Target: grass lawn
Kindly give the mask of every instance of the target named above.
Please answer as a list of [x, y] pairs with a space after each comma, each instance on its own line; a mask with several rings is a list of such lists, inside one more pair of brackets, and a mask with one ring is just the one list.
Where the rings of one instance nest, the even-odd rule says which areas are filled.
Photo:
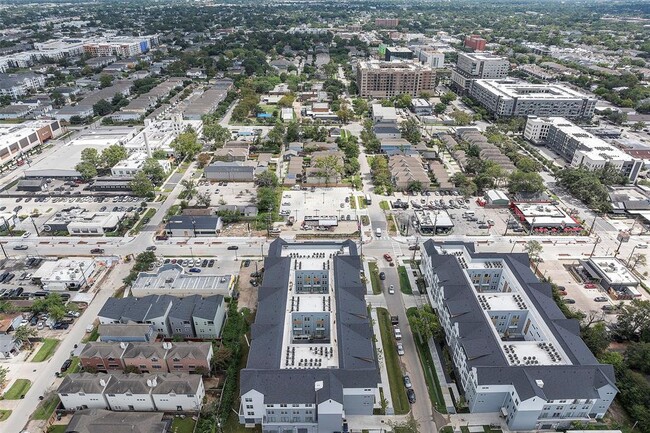
[[40, 402], [32, 416], [36, 420], [48, 420], [56, 408], [60, 401], [59, 396], [53, 395], [47, 399]]
[[135, 234], [139, 233], [142, 228], [145, 224], [144, 222], [145, 218], [149, 220], [155, 215], [156, 211], [156, 209], [152, 208], [150, 208], [146, 210], [146, 211], [135, 226], [134, 226], [132, 230], [133, 234]]
[[410, 408], [403, 382], [403, 375], [400, 366], [395, 342], [393, 336], [389, 312], [384, 308], [378, 308], [377, 310], [382, 341], [384, 358], [388, 374], [391, 394], [394, 409], [396, 415], [402, 415], [408, 413]]
[[175, 417], [172, 422], [171, 431], [174, 433], [193, 433], [194, 428], [195, 424], [195, 420], [190, 417], [185, 417], [184, 419], [180, 417]]
[[454, 431], [452, 426], [445, 426], [440, 429], [440, 433], [453, 433]]
[[400, 287], [401, 291], [405, 294], [409, 295], [413, 294], [411, 285], [408, 276], [407, 271], [405, 266], [399, 266], [398, 269], [399, 278], [400, 282]]
[[359, 195], [358, 200], [359, 209], [363, 209], [367, 208], [367, 204], [365, 196], [360, 196]]
[[379, 205], [382, 210], [388, 210], [390, 209], [390, 205], [388, 201], [384, 200], [383, 200], [379, 202]]
[[[426, 344], [421, 342], [419, 335], [414, 334], [414, 340], [418, 354], [418, 356], [424, 372], [426, 384], [430, 399], [434, 406], [440, 413], [445, 414], [447, 413], [442, 393], [431, 355]], [[411, 313], [418, 309], [415, 307], [407, 309], [407, 314], [412, 330], [413, 328], [411, 321]]]
[[92, 331], [88, 334], [82, 339], [82, 343], [86, 343], [92, 341], [96, 341], [99, 337], [98, 326], [95, 326]]
[[350, 208], [353, 209], [357, 209], [357, 199], [355, 195], [353, 193], [350, 197]]
[[53, 425], [48, 428], [47, 432], [50, 433], [65, 433], [65, 431], [67, 427], [67, 425], [63, 425], [59, 424], [57, 425]]
[[11, 410], [4, 410], [0, 409], [0, 422], [4, 421], [7, 419], [8, 419], [12, 412]]
[[372, 288], [373, 294], [378, 295], [376, 294], [381, 294], [381, 283], [379, 278], [379, 274], [378, 267], [376, 262], [369, 262], [370, 277]]
[[43, 339], [43, 343], [41, 347], [34, 357], [32, 358], [31, 362], [42, 362], [50, 358], [54, 354], [55, 350], [59, 343], [59, 340], [55, 339], [49, 339], [45, 338], [47, 339]]
[[20, 399], [20, 396], [26, 394], [31, 386], [31, 381], [27, 379], [17, 379], [11, 387], [11, 388], [4, 393], [4, 399], [9, 400], [15, 400]]

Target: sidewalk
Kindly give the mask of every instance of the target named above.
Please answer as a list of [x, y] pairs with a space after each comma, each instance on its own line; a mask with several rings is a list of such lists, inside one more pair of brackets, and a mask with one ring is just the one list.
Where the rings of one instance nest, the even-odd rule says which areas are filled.
[[[373, 307], [371, 311], [371, 316], [373, 328], [373, 332], [376, 337], [375, 340], [378, 364], [379, 366], [381, 381], [381, 386], [383, 389], [383, 397], [387, 400], [388, 404], [386, 408], [386, 414], [390, 415], [394, 414], [394, 408], [392, 400], [389, 381], [384, 357], [384, 353], [379, 325], [378, 316], [375, 308]], [[375, 401], [380, 402], [380, 396], [378, 394]], [[365, 429], [368, 427], [362, 427]]]

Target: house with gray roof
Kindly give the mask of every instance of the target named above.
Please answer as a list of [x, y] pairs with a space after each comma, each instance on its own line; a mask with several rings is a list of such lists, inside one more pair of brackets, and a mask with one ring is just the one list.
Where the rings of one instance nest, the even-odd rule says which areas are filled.
[[[225, 301], [223, 296], [217, 295], [202, 297], [194, 295], [187, 298], [168, 295], [151, 295], [140, 298], [133, 297], [121, 298], [109, 298], [98, 314], [99, 324], [136, 323], [152, 324], [155, 333], [167, 337], [178, 335], [186, 336], [188, 338], [218, 338], [225, 318]], [[192, 327], [191, 336], [189, 331]], [[186, 313], [191, 309], [190, 314]]]
[[[259, 302], [255, 321], [251, 329], [252, 340], [246, 368], [241, 373], [241, 405], [239, 411], [240, 423], [250, 426], [259, 424], [265, 432], [292, 430], [308, 433], [330, 433], [342, 431], [344, 415], [372, 415], [374, 406], [379, 403], [378, 386], [380, 380], [373, 344], [373, 332], [365, 301], [366, 288], [361, 279], [361, 261], [354, 241], [290, 243], [282, 239], [276, 239], [270, 246], [264, 265], [264, 278], [258, 292]], [[287, 415], [286, 406], [291, 406], [291, 416]]]
[[[57, 391], [63, 405], [68, 410], [99, 409], [106, 409], [114, 411], [138, 411], [142, 412], [159, 411], [171, 412], [188, 411], [195, 412], [200, 410], [205, 393], [202, 375], [190, 375], [186, 373], [126, 374], [121, 373], [107, 374], [74, 373], [66, 376]], [[124, 431], [120, 429], [115, 431]]]
[[500, 413], [511, 430], [544, 430], [568, 427], [574, 422], [585, 423], [603, 418], [618, 391], [612, 366], [600, 364], [580, 337], [579, 321], [566, 318], [554, 301], [550, 284], [540, 282], [530, 269], [528, 254], [476, 253], [473, 244], [458, 242], [436, 243], [430, 240], [424, 243], [421, 268], [427, 285], [429, 301], [438, 315], [455, 368], [459, 386], [472, 413]]

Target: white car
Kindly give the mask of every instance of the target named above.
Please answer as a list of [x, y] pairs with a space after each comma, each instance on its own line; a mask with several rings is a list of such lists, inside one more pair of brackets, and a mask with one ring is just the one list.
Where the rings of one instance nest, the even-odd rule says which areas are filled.
[[388, 291], [389, 294], [393, 294], [395, 293], [394, 286], [395, 285], [390, 285]]
[[32, 233], [29, 231], [25, 231], [27, 232], [23, 233], [22, 238], [24, 239], [29, 237], [29, 235], [30, 237]]
[[397, 343], [397, 352], [399, 356], [403, 356], [405, 353], [402, 343]]

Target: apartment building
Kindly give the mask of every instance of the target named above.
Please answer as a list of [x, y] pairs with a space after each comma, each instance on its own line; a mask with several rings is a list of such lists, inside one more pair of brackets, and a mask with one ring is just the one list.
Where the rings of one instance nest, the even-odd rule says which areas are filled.
[[390, 28], [397, 27], [399, 23], [399, 19], [395, 18], [376, 18], [375, 21], [375, 25], [378, 27], [385, 27]]
[[182, 316], [185, 321], [192, 321], [192, 338], [219, 338], [222, 326], [225, 319], [225, 306], [224, 297], [220, 295], [209, 296], [204, 298], [196, 295], [191, 296], [192, 304], [188, 306], [188, 302], [181, 302], [182, 298], [169, 295], [151, 295], [140, 298], [133, 297], [123, 298], [109, 298], [98, 314], [99, 324], [124, 323], [143, 323], [152, 324], [155, 332], [166, 337], [171, 337], [183, 334], [183, 328], [172, 326], [172, 317]]
[[147, 374], [124, 374], [120, 373], [108, 374], [74, 373], [66, 376], [56, 391], [63, 405], [66, 410], [103, 409], [115, 411], [150, 411], [173, 412], [195, 412], [200, 410], [205, 393], [202, 376], [179, 373]]
[[574, 167], [580, 167], [590, 170], [602, 169], [607, 166], [612, 167], [629, 178], [631, 182], [635, 182], [644, 165], [644, 160], [634, 157], [579, 127], [567, 119], [560, 117], [543, 117], [529, 116], [524, 132], [524, 138], [536, 144], [543, 144], [561, 156]]
[[471, 48], [475, 51], [484, 51], [486, 46], [487, 41], [479, 35], [474, 34], [466, 36], [464, 42], [465, 47]]
[[201, 373], [210, 371], [210, 362], [213, 356], [213, 350], [210, 342], [89, 342], [79, 355], [81, 366], [87, 371], [108, 372], [122, 371], [129, 366], [137, 368], [141, 373], [165, 373], [170, 372]]
[[158, 35], [150, 35], [141, 37], [117, 36], [106, 38], [100, 41], [88, 41], [83, 45], [84, 53], [94, 56], [112, 56], [129, 57], [148, 52], [154, 46], [158, 45]]
[[412, 48], [414, 56], [419, 60], [421, 64], [434, 69], [443, 68], [444, 64], [445, 57], [443, 52], [435, 48], [427, 46], [415, 46], [410, 48]]
[[35, 90], [45, 86], [45, 76], [28, 72], [21, 72], [23, 73], [0, 74], [0, 96], [8, 96], [13, 99], [17, 99], [28, 94], [31, 90]]
[[428, 173], [424, 166], [422, 159], [419, 155], [410, 156], [398, 155], [390, 156], [388, 163], [392, 178], [392, 182], [397, 190], [405, 191], [414, 183], [419, 183], [424, 191], [430, 190], [431, 185], [431, 181]]
[[304, 433], [331, 433], [343, 431], [344, 417], [352, 415], [372, 415], [373, 409], [379, 402], [378, 385], [380, 379], [372, 341], [373, 337], [371, 321], [365, 302], [365, 286], [361, 279], [362, 264], [353, 241], [291, 243], [277, 238], [270, 246], [264, 265], [264, 278], [259, 291], [259, 304], [252, 330], [252, 339], [246, 368], [241, 371], [241, 405], [239, 409], [240, 423], [250, 426], [261, 425], [263, 432], [298, 431]]
[[579, 322], [564, 317], [554, 300], [550, 284], [540, 282], [531, 271], [528, 254], [476, 253], [473, 244], [456, 242], [442, 244], [430, 240], [424, 243], [421, 266], [427, 286], [429, 300], [439, 317], [457, 374], [457, 382], [472, 413], [499, 413], [505, 420], [510, 430], [545, 430], [567, 427], [576, 422], [587, 422], [603, 418], [617, 393], [613, 366], [599, 363], [580, 337]]
[[471, 82], [469, 94], [495, 116], [500, 117], [527, 116], [531, 115], [540, 116], [557, 116], [569, 118], [592, 118], [597, 99], [586, 95], [560, 84], [532, 84], [516, 80], [504, 79], [479, 79]]
[[459, 53], [456, 66], [452, 72], [451, 79], [453, 87], [462, 93], [468, 92], [472, 81], [478, 79], [498, 79], [507, 77], [509, 69], [509, 62], [506, 58], [486, 53]]
[[395, 61], [389, 62], [372, 60], [359, 62], [357, 69], [357, 82], [360, 96], [367, 97], [386, 98], [402, 94], [408, 94], [414, 97], [419, 96], [422, 92], [434, 90], [435, 84], [435, 70], [410, 61]]

